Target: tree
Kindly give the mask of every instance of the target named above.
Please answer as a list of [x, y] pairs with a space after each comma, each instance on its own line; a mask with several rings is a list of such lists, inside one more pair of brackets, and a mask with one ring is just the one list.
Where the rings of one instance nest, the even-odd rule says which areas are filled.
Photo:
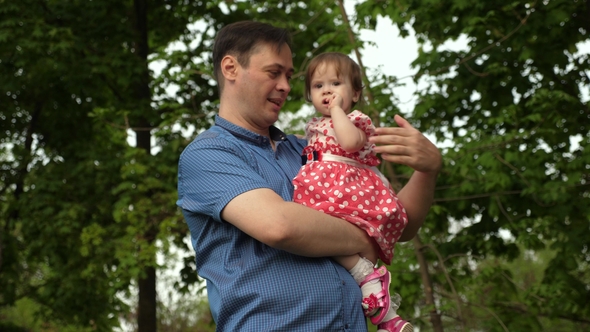
[[[448, 143], [444, 150], [445, 167], [439, 179], [436, 204], [420, 236], [424, 241], [421, 250], [428, 254], [428, 272], [433, 279], [435, 295], [439, 303], [437, 312], [443, 315], [445, 327], [449, 329], [526, 330], [581, 330], [588, 327], [590, 276], [588, 272], [588, 247], [590, 211], [588, 184], [590, 157], [588, 127], [590, 123], [589, 99], [582, 94], [588, 89], [588, 54], [577, 53], [577, 44], [588, 40], [589, 5], [587, 1], [416, 1], [364, 2], [357, 7], [359, 15], [357, 22], [363, 27], [374, 28], [376, 15], [391, 17], [404, 36], [413, 30], [422, 45], [419, 56], [413, 63], [418, 72], [414, 80], [427, 86], [416, 93], [420, 99], [412, 115], [417, 127], [436, 136], [439, 141]], [[541, 260], [540, 271], [523, 280], [515, 278], [524, 272], [512, 263], [516, 260], [528, 263]], [[469, 41], [465, 50], [447, 50], [444, 43], [464, 36]]]
[[[217, 96], [209, 58], [211, 41], [217, 30], [228, 22], [244, 19], [278, 22], [293, 31], [297, 49], [294, 53], [299, 72], [318, 47], [335, 47], [347, 38], [336, 31], [336, 13], [323, 1], [293, 4], [283, 1], [249, 2], [194, 2], [159, 0], [129, 1], [42, 1], [0, 2], [0, 70], [2, 74], [0, 106], [3, 121], [0, 146], [3, 150], [1, 174], [0, 257], [0, 306], [9, 306], [22, 297], [32, 299], [40, 305], [39, 312], [60, 323], [103, 330], [118, 325], [118, 316], [129, 310], [118, 294], [128, 292], [131, 283], [139, 287], [138, 330], [153, 332], [156, 328], [155, 272], [157, 268], [155, 253], [159, 250], [166, 251], [171, 242], [181, 243], [186, 236], [186, 226], [175, 206], [176, 168], [179, 154], [190, 139], [182, 137], [180, 129], [194, 128], [196, 132], [211, 125]], [[148, 66], [150, 61], [164, 60], [163, 74], [156, 78]], [[187, 282], [195, 282], [197, 278], [189, 259], [182, 274]], [[172, 43], [189, 45], [182, 50], [169, 52], [166, 48]], [[290, 104], [293, 110], [302, 105], [302, 98], [294, 97]], [[165, 89], [171, 85], [179, 86], [178, 92], [171, 96]], [[134, 132], [135, 144], [127, 144], [129, 132]], [[187, 27], [204, 26], [202, 30]]]
[[[192, 137], [212, 124], [218, 98], [210, 61], [210, 49], [214, 35], [224, 24], [243, 19], [260, 20], [288, 28], [293, 33], [295, 76], [283, 119], [299, 121], [303, 98], [303, 71], [311, 56], [323, 51], [339, 51], [362, 56], [363, 43], [354, 32], [362, 28], [374, 29], [377, 16], [389, 16], [405, 35], [414, 30], [422, 46], [414, 65], [419, 70], [414, 80], [428, 85], [417, 93], [419, 100], [413, 113], [407, 115], [419, 129], [433, 134], [450, 146], [443, 149], [445, 166], [438, 183], [436, 204], [413, 246], [400, 245], [390, 269], [393, 273], [392, 288], [403, 295], [402, 313], [417, 325], [432, 330], [581, 330], [588, 327], [590, 276], [588, 272], [589, 171], [588, 98], [582, 95], [588, 88], [588, 55], [575, 53], [577, 44], [588, 39], [588, 0], [509, 1], [413, 0], [361, 2], [349, 21], [340, 1], [181, 1], [177, 0], [77, 1], [0, 1], [0, 228], [0, 308], [30, 300], [52, 323], [82, 329], [108, 330], [118, 324], [118, 316], [133, 311], [119, 297], [134, 285], [139, 289], [137, 315], [139, 331], [154, 331], [157, 327], [156, 269], [155, 252], [166, 252], [173, 243], [181, 249], [188, 230], [175, 206], [177, 157]], [[392, 126], [393, 114], [400, 112], [390, 89], [399, 83], [398, 79], [366, 68], [366, 107], [379, 123]], [[181, 290], [198, 281], [193, 262], [193, 251], [184, 253]], [[398, 165], [383, 165], [394, 185], [403, 185], [410, 170]], [[463, 36], [469, 41], [466, 50], [446, 50], [443, 43]], [[166, 318], [183, 316], [167, 306], [159, 318], [161, 330], [174, 325]], [[162, 63], [159, 75], [150, 70], [149, 63]]]
[[[32, 298], [43, 306], [45, 314], [70, 323], [106, 330], [117, 323], [118, 313], [127, 310], [116, 293], [127, 290], [131, 279], [145, 280], [154, 268], [155, 237], [143, 236], [153, 234], [154, 224], [167, 226], [163, 229], [169, 232], [180, 218], [174, 206], [175, 162], [165, 159], [172, 154], [161, 153], [158, 161], [146, 159], [149, 154], [149, 120], [159, 117], [159, 111], [146, 108], [146, 91], [150, 92], [147, 63], [146, 37], [150, 38], [151, 48], [162, 48], [184, 32], [190, 17], [205, 6], [191, 3], [192, 11], [182, 10], [183, 2], [154, 1], [149, 4], [145, 2], [20, 1], [0, 4], [2, 31], [0, 42], [0, 69], [2, 73], [2, 141], [2, 214], [0, 220], [3, 229], [0, 245], [1, 292], [0, 303], [5, 306], [24, 296]], [[128, 146], [126, 142], [129, 123], [139, 132], [139, 149]], [[143, 207], [145, 195], [151, 200], [151, 207], [129, 217], [120, 205]], [[143, 24], [148, 18], [163, 23], [163, 28], [148, 33]], [[144, 177], [138, 187], [133, 176], [138, 170]], [[155, 295], [146, 306], [156, 307]], [[170, 239], [167, 234], [159, 234], [166, 242]]]

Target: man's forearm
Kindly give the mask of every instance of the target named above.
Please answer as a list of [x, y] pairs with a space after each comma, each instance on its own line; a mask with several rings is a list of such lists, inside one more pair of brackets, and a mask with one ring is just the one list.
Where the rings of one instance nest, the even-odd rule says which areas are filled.
[[434, 200], [434, 191], [437, 177], [437, 173], [426, 173], [415, 171], [406, 185], [399, 191], [398, 196], [406, 210], [408, 217], [408, 223], [399, 241], [404, 242], [411, 240], [417, 234], [425, 219]]
[[370, 238], [365, 231], [343, 219], [337, 218], [300, 205], [296, 203], [287, 203], [287, 208], [294, 218], [290, 222], [293, 227], [289, 227], [288, 235], [278, 245], [282, 249], [297, 254], [310, 257], [338, 256], [359, 254], [375, 261], [377, 256], [374, 250], [374, 245]]
[[342, 219], [333, 217], [323, 213], [293, 202], [286, 202], [270, 189], [257, 189], [242, 194], [233, 199], [222, 212], [222, 218], [254, 238], [270, 246], [303, 256], [312, 257], [322, 257], [348, 255], [360, 253], [370, 259], [376, 255], [373, 243], [364, 231]]

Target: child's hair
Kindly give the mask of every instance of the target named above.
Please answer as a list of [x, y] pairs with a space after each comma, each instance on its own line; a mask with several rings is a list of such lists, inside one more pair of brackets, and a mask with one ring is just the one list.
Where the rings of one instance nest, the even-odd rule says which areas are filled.
[[[305, 97], [306, 101], [311, 102], [311, 78], [319, 66], [323, 64], [328, 65], [333, 65], [339, 78], [348, 77], [352, 86], [352, 89], [356, 92], [360, 92], [359, 101], [362, 100], [362, 94], [363, 86], [361, 72], [359, 65], [348, 56], [344, 54], [336, 52], [327, 52], [318, 55], [311, 60], [307, 68], [305, 79]], [[357, 103], [353, 102], [352, 107]]]

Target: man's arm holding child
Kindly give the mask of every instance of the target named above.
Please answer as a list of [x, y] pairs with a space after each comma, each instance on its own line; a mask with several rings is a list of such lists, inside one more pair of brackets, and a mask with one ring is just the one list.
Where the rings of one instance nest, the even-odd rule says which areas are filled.
[[417, 233], [423, 223], [434, 200], [434, 191], [437, 177], [442, 165], [442, 158], [440, 152], [433, 143], [428, 140], [423, 134], [411, 126], [405, 119], [396, 115], [395, 120], [400, 127], [376, 128], [377, 135], [370, 138], [371, 142], [377, 144], [375, 151], [380, 154], [384, 160], [411, 167], [414, 171], [409, 181], [397, 194], [406, 210], [409, 220], [407, 225], [399, 241], [404, 242], [411, 240]]
[[254, 238], [272, 247], [290, 252], [298, 255], [310, 257], [322, 257], [359, 254], [375, 262], [377, 257], [374, 243], [368, 236], [365, 231], [346, 221], [312, 209], [296, 203], [285, 201], [271, 189], [261, 188], [248, 191], [239, 195], [229, 202], [222, 212], [222, 218]]

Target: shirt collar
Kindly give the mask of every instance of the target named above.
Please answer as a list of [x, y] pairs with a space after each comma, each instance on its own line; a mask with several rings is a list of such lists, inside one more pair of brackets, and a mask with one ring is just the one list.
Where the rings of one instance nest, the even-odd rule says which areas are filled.
[[[216, 114], [215, 119], [215, 125], [216, 125], [230, 132], [233, 136], [247, 140], [259, 145], [270, 144], [270, 143], [267, 137], [258, 134], [239, 126], [232, 123], [223, 118]], [[270, 126], [269, 131], [270, 137], [275, 141], [283, 141], [287, 140], [286, 135], [281, 130], [274, 126]]]

